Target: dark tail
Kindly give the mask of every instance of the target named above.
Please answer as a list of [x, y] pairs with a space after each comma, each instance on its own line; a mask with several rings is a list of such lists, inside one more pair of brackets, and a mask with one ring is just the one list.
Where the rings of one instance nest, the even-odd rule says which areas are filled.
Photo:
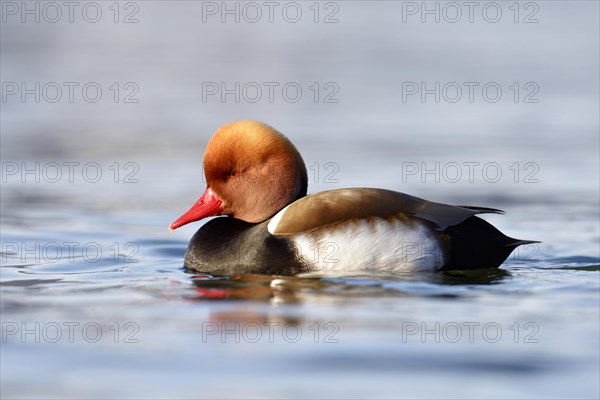
[[447, 228], [443, 231], [450, 236], [450, 261], [445, 265], [445, 269], [464, 269], [487, 268], [498, 268], [506, 259], [516, 247], [527, 244], [538, 243], [538, 241], [522, 240], [511, 238], [505, 235], [489, 223], [477, 217], [471, 217], [461, 223]]

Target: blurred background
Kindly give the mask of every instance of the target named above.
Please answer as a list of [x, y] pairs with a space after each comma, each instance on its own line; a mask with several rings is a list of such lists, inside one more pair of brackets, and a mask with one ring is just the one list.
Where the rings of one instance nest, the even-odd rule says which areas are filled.
[[[211, 1], [1, 2], [1, 112], [2, 344], [2, 398], [37, 397], [175, 397], [536, 398], [598, 398], [599, 183], [599, 3], [592, 1], [405, 2], [381, 1], [212, 2]], [[485, 217], [510, 236], [544, 242], [516, 252], [497, 274], [478, 276], [390, 276], [214, 279], [185, 273], [182, 261], [187, 242], [200, 224], [192, 224], [169, 234], [166, 227], [203, 193], [202, 158], [206, 143], [221, 124], [240, 119], [260, 119], [286, 134], [302, 153], [309, 171], [309, 193], [343, 187], [366, 186], [393, 189], [440, 202], [502, 208], [508, 215]], [[299, 324], [305, 334], [299, 342], [234, 340], [220, 335], [222, 323], [263, 323]], [[499, 342], [481, 339], [453, 341], [420, 335], [422, 328], [468, 321], [498, 324], [504, 334]], [[115, 325], [137, 327], [135, 344], [114, 339]], [[314, 325], [338, 330], [336, 344], [313, 339]], [[88, 322], [102, 327], [103, 339], [93, 344], [78, 329]], [[65, 322], [79, 321], [74, 341], [67, 340]], [[47, 335], [57, 322], [63, 337], [53, 343]], [[535, 329], [537, 342], [522, 342]], [[405, 341], [415, 322], [418, 332]]]

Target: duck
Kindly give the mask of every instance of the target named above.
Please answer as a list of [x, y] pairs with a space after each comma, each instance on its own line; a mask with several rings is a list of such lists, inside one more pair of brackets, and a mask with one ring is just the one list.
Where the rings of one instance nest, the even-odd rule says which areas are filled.
[[509, 238], [477, 214], [504, 214], [501, 210], [486, 207], [449, 205], [430, 201], [396, 191], [372, 188], [341, 188], [307, 195], [308, 184], [307, 171], [300, 153], [288, 138], [274, 128], [260, 121], [242, 120], [223, 125], [214, 134], [206, 146], [203, 163], [206, 190], [191, 208], [169, 226], [170, 231], [192, 222], [217, 216], [201, 226], [189, 242], [184, 258], [184, 266], [191, 271], [224, 276], [248, 274], [291, 275], [313, 272], [334, 273], [377, 271], [388, 272], [408, 272], [487, 268], [498, 268], [518, 246], [540, 242]]

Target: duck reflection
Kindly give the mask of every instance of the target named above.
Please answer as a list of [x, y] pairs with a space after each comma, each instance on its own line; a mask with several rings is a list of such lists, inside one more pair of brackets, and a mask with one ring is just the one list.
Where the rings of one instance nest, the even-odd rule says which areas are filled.
[[[356, 297], [394, 296], [400, 297], [434, 296], [457, 297], [461, 295], [451, 290], [451, 286], [472, 285], [487, 285], [498, 284], [511, 276], [509, 271], [501, 269], [482, 269], [480, 270], [459, 270], [403, 274], [361, 273], [330, 274], [326, 273], [310, 273], [293, 276], [258, 275], [249, 274], [232, 276], [192, 275], [191, 279], [195, 287], [194, 294], [186, 297], [193, 301], [224, 300], [239, 300], [265, 302], [276, 304], [289, 304], [313, 301], [333, 301], [337, 298], [345, 302], [349, 296]], [[415, 289], [414, 283], [423, 283], [438, 289], [422, 291]]]

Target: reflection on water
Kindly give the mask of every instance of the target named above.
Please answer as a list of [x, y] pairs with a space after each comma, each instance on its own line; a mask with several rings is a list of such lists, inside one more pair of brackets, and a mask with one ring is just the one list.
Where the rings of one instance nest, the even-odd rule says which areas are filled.
[[[402, 283], [425, 283], [433, 285], [480, 285], [501, 283], [503, 279], [510, 276], [510, 272], [502, 269], [494, 270], [476, 270], [408, 273], [402, 274], [353, 273], [348, 275], [315, 273], [292, 276], [247, 275], [224, 277], [215, 277], [208, 275], [195, 275], [190, 278], [196, 287], [194, 299], [199, 300], [221, 299], [238, 300], [267, 301], [280, 304], [301, 302], [309, 298], [315, 299], [325, 296], [330, 302], [348, 297], [393, 296], [399, 297], [433, 295], [427, 292], [411, 290], [411, 285], [403, 287]], [[459, 296], [454, 293], [441, 293], [435, 295], [448, 297]]]

